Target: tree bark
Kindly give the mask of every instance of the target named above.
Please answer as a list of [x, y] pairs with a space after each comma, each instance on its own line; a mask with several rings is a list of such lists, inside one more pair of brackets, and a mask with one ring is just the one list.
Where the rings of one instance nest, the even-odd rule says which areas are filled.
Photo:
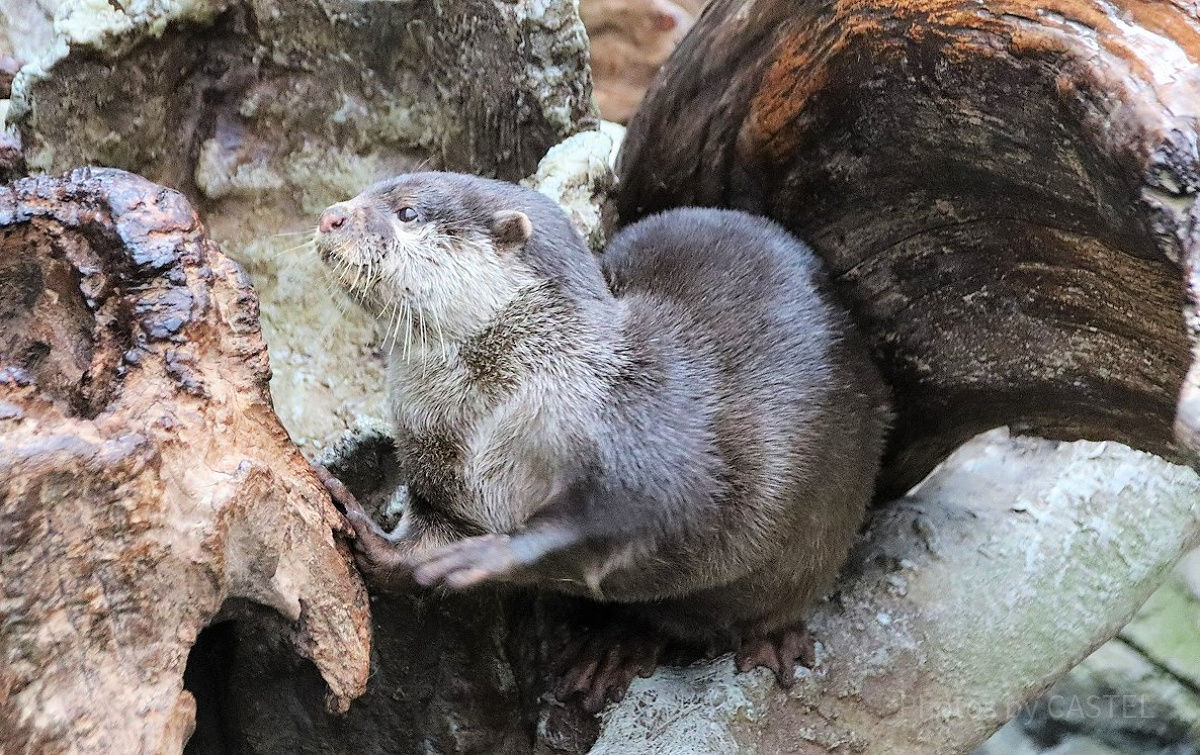
[[1198, 133], [1200, 121], [1200, 24], [1195, 3], [1075, 0], [1057, 2], [932, 0], [918, 3], [715, 0], [672, 57], [631, 125], [621, 158], [619, 210], [624, 223], [665, 207], [688, 204], [740, 207], [771, 216], [811, 243], [824, 258], [897, 394], [898, 415], [881, 488], [885, 496], [901, 495], [967, 438], [996, 425], [1053, 438], [1114, 439], [1179, 460], [1195, 458], [1199, 411], [1192, 345], [1196, 259], [1200, 252]]
[[180, 752], [192, 731], [195, 703], [183, 682], [190, 651], [204, 627], [233, 617], [264, 622], [272, 634], [313, 662], [327, 686], [325, 705], [341, 712], [366, 687], [370, 638], [366, 594], [345, 550], [335, 548], [331, 532], [343, 525], [323, 489], [273, 413], [267, 386], [270, 371], [258, 323], [258, 303], [244, 273], [205, 238], [198, 219], [182, 196], [121, 171], [80, 169], [62, 178], [24, 179], [0, 190], [0, 494], [0, 748], [7, 752]]

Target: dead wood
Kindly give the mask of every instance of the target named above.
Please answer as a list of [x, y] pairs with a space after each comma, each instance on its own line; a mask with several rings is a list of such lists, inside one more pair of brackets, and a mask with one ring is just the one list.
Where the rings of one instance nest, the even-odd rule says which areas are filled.
[[1200, 22], [1193, 2], [1064, 0], [1048, 5], [1025, 0], [893, 2], [718, 2], [712, 4], [668, 63], [631, 126], [621, 158], [619, 209], [624, 223], [664, 207], [687, 204], [734, 206], [770, 215], [807, 240], [822, 254], [897, 393], [899, 413], [883, 483], [884, 496], [901, 495], [966, 438], [995, 425], [1053, 438], [1114, 439], [1173, 458], [1193, 458], [1197, 448], [1197, 368], [1191, 368], [1195, 271], [1200, 252], [1198, 134], [1200, 130]]
[[180, 752], [192, 729], [196, 703], [183, 686], [190, 651], [204, 627], [226, 618], [255, 619], [314, 664], [325, 681], [327, 707], [341, 711], [365, 688], [370, 635], [365, 591], [331, 534], [341, 523], [328, 498], [275, 416], [267, 389], [270, 372], [258, 323], [258, 302], [243, 272], [206, 239], [198, 219], [182, 196], [121, 171], [80, 169], [63, 178], [25, 178], [0, 190], [0, 477], [0, 748], [8, 752]]

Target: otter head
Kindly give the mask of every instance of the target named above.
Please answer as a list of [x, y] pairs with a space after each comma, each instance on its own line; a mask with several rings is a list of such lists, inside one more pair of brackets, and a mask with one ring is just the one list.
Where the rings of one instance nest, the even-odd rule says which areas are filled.
[[448, 173], [415, 173], [380, 182], [354, 198], [331, 206], [322, 213], [316, 235], [316, 249], [340, 286], [382, 321], [388, 338], [420, 343], [460, 341], [481, 330], [515, 295], [538, 280], [522, 254], [535, 229], [521, 201], [527, 189], [475, 177]]

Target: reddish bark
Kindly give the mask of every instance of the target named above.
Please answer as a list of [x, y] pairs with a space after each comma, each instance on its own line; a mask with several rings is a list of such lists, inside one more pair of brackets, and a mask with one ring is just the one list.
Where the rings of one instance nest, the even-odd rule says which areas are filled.
[[1054, 438], [1110, 438], [1175, 458], [1195, 458], [1198, 377], [1187, 380], [1175, 431], [1176, 405], [1192, 361], [1189, 284], [1200, 252], [1198, 133], [1200, 129], [1200, 24], [1194, 3], [1090, 0], [911, 1], [740, 2], [716, 0], [671, 58], [632, 124], [621, 156], [619, 209], [624, 223], [665, 207], [688, 204], [736, 206], [772, 216], [807, 240], [823, 255], [897, 393], [899, 416], [883, 481], [885, 496], [904, 492], [964, 440], [998, 424]]
[[366, 592], [331, 536], [341, 519], [273, 413], [267, 388], [270, 371], [259, 329], [257, 298], [242, 271], [205, 238], [198, 219], [182, 196], [121, 171], [80, 169], [63, 178], [24, 179], [0, 190], [0, 461], [0, 724], [4, 746], [14, 752], [178, 752], [191, 732], [196, 705], [182, 683], [189, 652], [202, 628], [232, 617], [261, 619], [316, 664], [329, 688], [327, 705], [341, 711], [366, 687], [369, 634]]

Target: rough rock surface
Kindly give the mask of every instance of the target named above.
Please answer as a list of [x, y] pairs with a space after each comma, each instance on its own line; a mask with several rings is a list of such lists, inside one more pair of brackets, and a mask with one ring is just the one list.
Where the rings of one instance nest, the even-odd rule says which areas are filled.
[[833, 595], [808, 623], [821, 646], [815, 672], [801, 671], [791, 692], [781, 694], [766, 671], [735, 677], [729, 658], [636, 682], [625, 700], [609, 712], [593, 753], [766, 752], [965, 753], [1016, 713], [1033, 692], [1044, 688], [1125, 623], [1182, 551], [1193, 545], [1200, 518], [1200, 478], [1192, 471], [1113, 443], [1068, 443], [1016, 438], [994, 431], [962, 447], [909, 497], [878, 511]]
[[616, 222], [614, 200], [616, 189], [615, 163], [624, 135], [624, 128], [616, 124], [604, 121], [597, 130], [581, 132], [552, 147], [538, 165], [536, 172], [522, 183], [540, 191], [559, 203], [569, 216], [573, 225], [588, 242], [594, 253], [601, 254]]
[[[124, 167], [171, 186], [198, 190], [206, 199], [253, 198], [271, 190], [298, 197], [308, 211], [320, 210], [328, 193], [356, 190], [387, 167], [433, 158], [440, 166], [515, 179], [530, 173], [548, 146], [575, 131], [591, 117], [590, 84], [581, 69], [586, 63], [586, 37], [571, 4], [526, 1], [507, 3], [468, 0], [446, 3], [365, 2], [349, 4], [306, 2], [168, 0], [139, 4], [67, 3], [58, 12], [54, 47], [23, 70], [15, 90], [13, 119], [25, 137], [31, 165], [44, 171], [94, 162]], [[72, 96], [82, 84], [90, 89], [87, 99]]]
[[24, 179], [0, 190], [0, 617], [0, 750], [7, 752], [179, 752], [191, 732], [197, 703], [183, 683], [190, 652], [205, 627], [227, 619], [258, 623], [282, 646], [313, 661], [324, 706], [341, 711], [366, 687], [369, 641], [366, 594], [344, 551], [334, 547], [333, 533], [341, 519], [273, 412], [267, 387], [270, 372], [258, 322], [258, 302], [243, 272], [206, 239], [198, 219], [182, 195], [121, 171], [80, 169], [62, 178]]
[[61, 4], [61, 0], [5, 0], [0, 9], [0, 55], [9, 54], [23, 60], [29, 60], [41, 55], [52, 46], [54, 37], [53, 19], [56, 8]]
[[377, 386], [383, 369], [371, 322], [326, 290], [315, 256], [304, 246], [323, 207], [354, 195], [377, 178], [419, 165], [481, 173], [517, 181], [531, 173], [550, 145], [596, 124], [587, 65], [587, 39], [573, 3], [566, 0], [329, 3], [318, 0], [166, 0], [150, 3], [113, 3], [73, 0], [59, 6], [53, 43], [29, 61], [17, 79], [10, 121], [21, 131], [31, 169], [57, 171], [88, 164], [125, 168], [186, 193], [202, 214], [213, 238], [250, 272], [263, 302], [263, 325], [276, 375], [271, 389], [281, 418], [301, 446], [315, 451], [363, 417], [380, 414]]

